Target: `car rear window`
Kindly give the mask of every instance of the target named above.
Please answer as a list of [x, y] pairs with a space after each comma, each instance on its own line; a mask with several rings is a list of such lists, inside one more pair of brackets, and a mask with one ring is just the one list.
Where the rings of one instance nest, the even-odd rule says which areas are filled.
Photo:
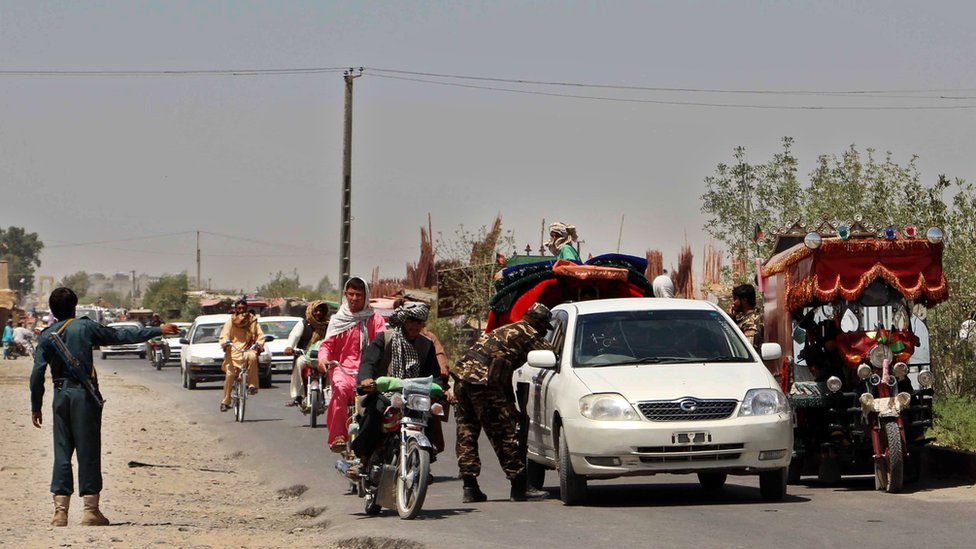
[[753, 358], [731, 324], [719, 312], [711, 310], [655, 310], [651, 311], [620, 311], [580, 315], [577, 320], [573, 352], [574, 366], [579, 367], [642, 363], [733, 362], [754, 362]]
[[272, 335], [279, 340], [288, 338], [293, 327], [297, 324], [298, 320], [291, 320], [289, 321], [276, 321], [260, 322], [261, 329], [265, 335]]

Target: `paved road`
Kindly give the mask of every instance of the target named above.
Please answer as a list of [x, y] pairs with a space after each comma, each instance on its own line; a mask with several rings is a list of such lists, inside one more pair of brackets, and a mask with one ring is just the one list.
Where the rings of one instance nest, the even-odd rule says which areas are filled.
[[346, 493], [346, 482], [334, 472], [334, 457], [325, 448], [326, 428], [309, 429], [306, 418], [294, 408], [287, 408], [287, 378], [276, 375], [274, 387], [248, 400], [247, 422], [236, 425], [231, 413], [219, 414], [220, 391], [217, 384], [201, 384], [196, 391], [181, 389], [178, 364], [169, 365], [162, 371], [154, 371], [145, 360], [114, 358], [99, 362], [99, 368], [117, 372], [130, 382], [142, 384], [158, 392], [198, 423], [196, 427], [218, 432], [229, 453], [243, 451], [248, 464], [261, 471], [261, 480], [273, 490], [301, 483], [310, 488], [296, 506], [325, 505], [330, 526], [323, 533], [332, 539], [363, 535], [407, 538], [434, 547], [635, 547], [832, 547], [880, 547], [925, 545], [926, 549], [972, 547], [971, 528], [976, 516], [976, 489], [920, 484], [905, 494], [892, 495], [875, 493], [872, 478], [849, 480], [839, 487], [791, 486], [786, 502], [768, 503], [759, 499], [757, 479], [750, 477], [731, 477], [724, 493], [712, 497], [703, 493], [694, 476], [663, 476], [590, 483], [590, 500], [586, 506], [567, 508], [558, 501], [558, 481], [554, 473], [548, 473], [546, 485], [554, 498], [543, 502], [508, 503], [508, 486], [486, 439], [482, 439], [482, 456], [485, 468], [480, 484], [491, 500], [483, 504], [462, 504], [453, 447], [452, 424], [446, 431], [449, 450], [432, 466], [436, 481], [429, 491], [421, 519], [401, 522], [390, 510], [375, 518], [364, 515], [361, 499]]

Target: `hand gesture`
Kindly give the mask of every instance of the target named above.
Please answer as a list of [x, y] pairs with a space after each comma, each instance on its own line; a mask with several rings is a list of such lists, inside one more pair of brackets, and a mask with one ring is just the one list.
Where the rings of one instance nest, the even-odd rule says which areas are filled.
[[160, 326], [163, 335], [174, 336], [180, 334], [180, 329], [174, 324], [168, 323]]

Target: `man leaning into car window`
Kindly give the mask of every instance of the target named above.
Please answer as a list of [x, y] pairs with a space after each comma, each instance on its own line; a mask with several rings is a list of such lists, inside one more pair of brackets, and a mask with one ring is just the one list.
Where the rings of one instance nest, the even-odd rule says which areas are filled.
[[480, 489], [477, 479], [481, 469], [477, 446], [483, 428], [511, 485], [510, 499], [514, 501], [544, 498], [548, 493], [527, 486], [525, 466], [526, 460], [525, 449], [518, 444], [516, 430], [518, 419], [512, 382], [513, 371], [524, 363], [530, 350], [553, 348], [543, 338], [548, 331], [551, 315], [550, 309], [537, 302], [526, 311], [523, 319], [484, 333], [456, 364], [451, 373], [455, 380], [456, 423], [457, 427], [456, 450], [460, 475], [463, 482], [463, 503], [487, 501], [487, 497]]

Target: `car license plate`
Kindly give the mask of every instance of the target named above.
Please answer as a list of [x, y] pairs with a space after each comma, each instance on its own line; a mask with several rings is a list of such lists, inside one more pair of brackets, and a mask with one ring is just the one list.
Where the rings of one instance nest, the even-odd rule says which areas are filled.
[[672, 442], [675, 444], [702, 444], [711, 442], [711, 435], [707, 432], [678, 432], [672, 434]]

